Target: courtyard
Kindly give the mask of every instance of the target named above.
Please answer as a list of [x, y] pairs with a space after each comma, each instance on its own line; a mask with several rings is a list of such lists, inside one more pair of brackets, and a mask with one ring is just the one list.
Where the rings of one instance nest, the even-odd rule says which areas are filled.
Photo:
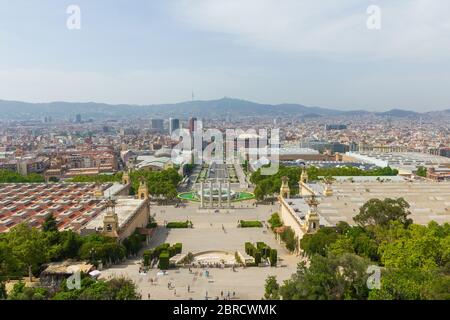
[[[289, 253], [275, 238], [271, 230], [265, 227], [261, 228], [238, 228], [238, 220], [257, 220], [265, 222], [269, 219], [271, 214], [278, 211], [278, 205], [264, 205], [254, 206], [252, 200], [236, 204], [234, 209], [208, 210], [198, 210], [198, 204], [189, 204], [183, 208], [177, 208], [165, 206], [152, 206], [151, 211], [159, 225], [147, 248], [152, 248], [162, 243], [183, 243], [183, 253], [193, 252], [193, 254], [211, 251], [219, 251], [226, 252], [232, 255], [237, 251], [244, 252], [244, 242], [264, 242], [278, 251], [279, 262], [277, 267], [219, 268], [203, 269], [199, 268], [185, 269], [171, 269], [164, 273], [157, 269], [151, 269], [146, 273], [139, 273], [141, 257], [132, 260], [128, 260], [123, 264], [114, 266], [102, 272], [102, 277], [106, 278], [113, 275], [118, 276], [122, 275], [131, 278], [137, 284], [142, 295], [143, 299], [189, 299], [200, 300], [205, 299], [207, 294], [209, 299], [227, 297], [230, 292], [230, 298], [239, 299], [261, 299], [264, 294], [264, 286], [266, 278], [271, 275], [277, 276], [278, 281], [287, 280], [295, 271], [300, 258]], [[190, 229], [167, 229], [163, 227], [166, 222], [191, 220], [194, 227]]]

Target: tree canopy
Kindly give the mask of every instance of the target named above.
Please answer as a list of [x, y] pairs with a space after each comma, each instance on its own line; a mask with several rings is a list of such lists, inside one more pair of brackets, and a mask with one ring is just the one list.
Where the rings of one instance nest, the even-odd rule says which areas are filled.
[[[276, 292], [283, 299], [445, 299], [450, 299], [450, 223], [440, 225], [431, 221], [427, 226], [414, 224], [407, 218], [409, 205], [402, 199], [375, 200], [371, 200], [362, 206], [358, 221], [361, 225], [353, 226], [341, 221], [334, 227], [323, 228], [314, 234], [305, 235], [300, 241], [300, 247], [309, 260], [309, 267], [304, 264], [299, 265], [297, 273], [278, 287], [274, 279], [267, 280], [266, 293]], [[380, 288], [368, 289], [366, 283], [368, 276], [367, 266], [377, 266], [381, 269]]]
[[353, 218], [355, 222], [362, 226], [373, 225], [379, 225], [386, 226], [392, 221], [398, 221], [407, 226], [412, 223], [411, 219], [407, 218], [410, 213], [409, 209], [410, 205], [402, 198], [394, 199], [387, 198], [383, 200], [377, 199], [372, 199], [367, 202], [361, 207], [358, 215]]
[[0, 183], [40, 183], [45, 182], [45, 180], [42, 175], [37, 174], [35, 173], [31, 173], [27, 175], [22, 175], [16, 172], [8, 170], [0, 170]]
[[[268, 196], [279, 193], [281, 185], [281, 179], [284, 175], [289, 178], [289, 186], [291, 190], [291, 195], [297, 194], [299, 188], [298, 183], [302, 169], [304, 168], [298, 167], [289, 167], [280, 165], [278, 172], [274, 175], [262, 175], [260, 168], [251, 175], [250, 180], [255, 186], [255, 197], [259, 200], [263, 200]], [[306, 169], [310, 180], [315, 181], [321, 179], [328, 183], [333, 181], [333, 176], [394, 176], [398, 174], [398, 170], [388, 167], [369, 170], [364, 170], [353, 167], [327, 168], [319, 168], [311, 166]]]

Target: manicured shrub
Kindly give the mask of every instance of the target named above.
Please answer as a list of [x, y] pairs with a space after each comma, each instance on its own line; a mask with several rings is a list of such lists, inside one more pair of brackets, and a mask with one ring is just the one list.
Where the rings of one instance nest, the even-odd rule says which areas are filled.
[[169, 255], [170, 258], [176, 255], [176, 252], [174, 247], [172, 246], [173, 247], [169, 247], [167, 251]]
[[188, 221], [184, 221], [186, 222], [169, 222], [166, 226], [166, 228], [191, 228], [193, 226], [192, 222]]
[[245, 250], [247, 254], [253, 257], [254, 257], [254, 255], [257, 249], [255, 247], [252, 243], [248, 242], [246, 242], [245, 245]]
[[170, 260], [169, 253], [166, 251], [164, 251], [160, 254], [159, 259], [159, 267], [161, 270], [165, 270], [169, 269], [169, 258]]
[[182, 252], [182, 245], [181, 243], [177, 243], [174, 245], [176, 254], [181, 254]]
[[145, 266], [149, 266], [150, 264], [150, 262], [152, 258], [152, 254], [153, 254], [152, 250], [147, 250], [143, 252], [143, 261]]
[[151, 249], [152, 254], [151, 255], [152, 259], [157, 258], [158, 258], [163, 251], [167, 251], [170, 246], [170, 244], [166, 243], [164, 243], [156, 247], [152, 250]]
[[264, 225], [259, 221], [247, 221], [241, 220], [240, 223], [240, 227], [245, 228], [260, 228]]
[[267, 259], [268, 258], [269, 258], [271, 252], [271, 248], [268, 246], [265, 247], [261, 249], [262, 255], [263, 257]]
[[271, 251], [270, 249], [270, 253], [269, 258], [271, 266], [276, 266], [278, 257], [277, 256], [277, 251], [276, 249], [272, 249]]
[[260, 251], [256, 251], [254, 256], [255, 260], [255, 264], [258, 265], [261, 263], [261, 253]]
[[257, 242], [256, 245], [257, 249], [260, 250], [266, 247], [267, 245], [263, 242]]

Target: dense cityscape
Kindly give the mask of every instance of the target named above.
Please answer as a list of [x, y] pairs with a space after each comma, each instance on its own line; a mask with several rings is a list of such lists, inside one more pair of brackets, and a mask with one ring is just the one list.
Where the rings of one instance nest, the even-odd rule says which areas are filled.
[[[43, 118], [18, 121], [3, 120], [0, 159], [1, 175], [0, 222], [1, 242], [6, 254], [2, 258], [3, 296], [14, 299], [114, 299], [109, 296], [93, 296], [88, 289], [70, 292], [62, 285], [73, 273], [74, 267], [81, 269], [83, 281], [118, 281], [118, 297], [131, 287], [133, 294], [125, 299], [278, 299], [342, 299], [348, 296], [357, 299], [426, 299], [447, 298], [449, 277], [446, 273], [450, 215], [450, 121], [428, 122], [419, 117], [385, 116], [315, 117], [238, 119], [167, 118], [152, 118], [126, 121], [114, 119], [94, 120], [77, 113], [70, 120], [58, 120], [48, 113]], [[305, 278], [294, 277], [299, 262], [310, 264], [319, 263], [318, 258], [338, 267], [344, 258], [357, 264], [358, 277], [345, 281], [344, 291], [338, 293], [325, 290], [300, 293], [291, 288], [298, 281], [308, 286], [311, 268], [301, 271]], [[216, 141], [207, 140], [208, 130], [215, 129], [222, 133], [237, 127], [243, 131], [233, 139], [231, 161], [194, 162], [192, 154], [180, 162], [175, 156], [184, 129], [188, 133], [200, 132], [205, 137], [200, 150], [227, 150]], [[403, 262], [410, 272], [421, 272], [417, 279], [409, 277], [403, 281], [415, 283], [416, 289], [403, 291], [403, 284], [392, 281], [388, 272], [377, 289], [367, 289], [367, 265], [401, 267]], [[268, 158], [252, 152], [251, 143], [263, 144], [259, 129], [276, 129], [281, 126], [277, 148], [279, 170], [273, 175], [261, 175], [261, 171], [268, 163]], [[409, 231], [386, 247], [378, 228], [398, 228], [402, 225]], [[410, 262], [407, 253], [391, 262], [389, 256], [399, 249], [397, 242], [409, 241], [418, 258]], [[417, 245], [436, 232], [436, 252], [417, 252]], [[45, 250], [37, 253], [35, 247], [15, 247], [16, 242], [39, 241]], [[357, 285], [362, 288], [358, 293], [346, 291]]]

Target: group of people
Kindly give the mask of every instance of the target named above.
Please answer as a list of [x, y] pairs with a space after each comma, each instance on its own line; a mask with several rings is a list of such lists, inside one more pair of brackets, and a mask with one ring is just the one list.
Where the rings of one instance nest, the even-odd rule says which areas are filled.
[[[221, 296], [216, 296], [215, 300], [221, 300], [219, 299], [227, 300], [231, 300], [231, 299], [236, 297], [236, 294], [234, 290], [232, 293], [229, 290], [226, 295], [225, 295], [223, 291], [221, 291]], [[207, 290], [206, 292], [205, 299], [207, 300], [209, 299]]]

